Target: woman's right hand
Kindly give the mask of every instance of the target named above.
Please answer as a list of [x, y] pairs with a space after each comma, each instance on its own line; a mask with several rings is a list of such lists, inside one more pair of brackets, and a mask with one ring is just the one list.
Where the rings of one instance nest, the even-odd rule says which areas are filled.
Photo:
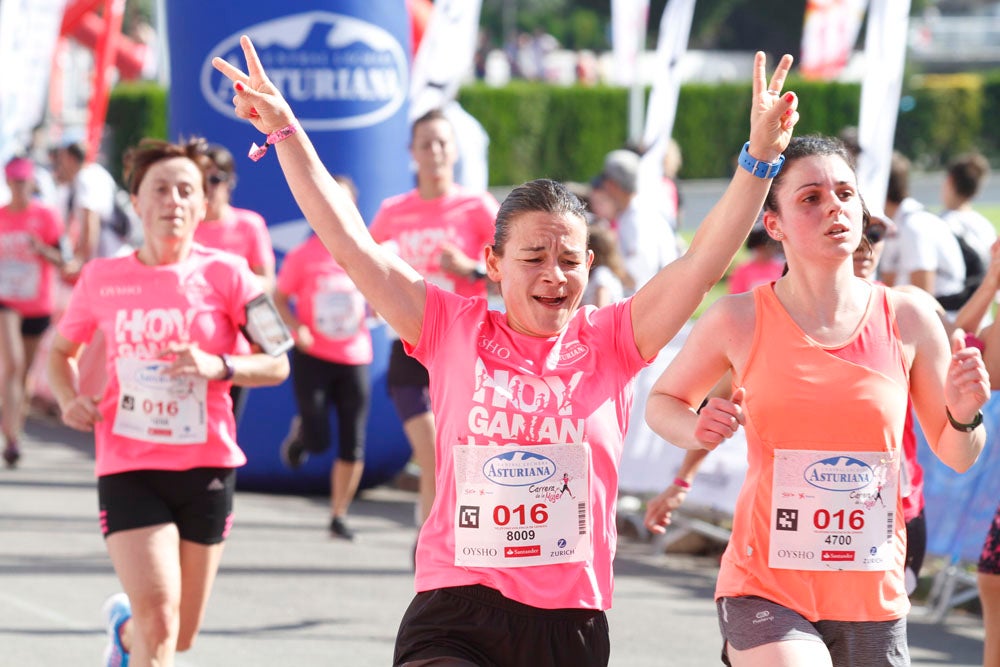
[[60, 406], [61, 416], [63, 423], [74, 429], [87, 432], [93, 431], [93, 427], [96, 422], [102, 421], [102, 416], [98, 409], [99, 396], [76, 395], [69, 403]]
[[745, 424], [745, 415], [742, 405], [745, 395], [745, 389], [741, 387], [735, 391], [730, 399], [714, 397], [709, 398], [706, 404], [699, 412], [695, 430], [695, 438], [705, 449], [713, 450], [725, 440], [733, 436], [741, 424]]
[[226, 61], [218, 57], [213, 58], [212, 65], [233, 82], [236, 93], [233, 99], [236, 115], [249, 121], [260, 131], [266, 135], [291, 124], [295, 119], [292, 110], [275, 85], [269, 80], [252, 43], [248, 36], [244, 35], [239, 39], [247, 64], [247, 73], [243, 72]]

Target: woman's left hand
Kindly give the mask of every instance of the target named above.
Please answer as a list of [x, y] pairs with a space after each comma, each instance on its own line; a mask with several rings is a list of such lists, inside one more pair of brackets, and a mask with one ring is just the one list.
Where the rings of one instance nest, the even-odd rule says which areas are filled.
[[188, 375], [203, 377], [210, 380], [220, 379], [221, 375], [225, 373], [225, 365], [219, 356], [202, 350], [196, 343], [170, 343], [159, 353], [158, 358], [162, 359], [171, 357], [169, 365], [163, 370], [164, 374], [173, 377]]
[[799, 118], [797, 110], [798, 99], [794, 92], [781, 92], [793, 62], [793, 57], [787, 54], [783, 56], [776, 67], [769, 83], [766, 74], [766, 59], [763, 52], [758, 52], [755, 57], [753, 84], [753, 98], [750, 117], [750, 154], [756, 159], [771, 162], [775, 161], [787, 146], [792, 136], [793, 129]]
[[945, 387], [945, 402], [948, 409], [958, 422], [971, 423], [980, 409], [990, 399], [990, 380], [980, 352], [976, 347], [965, 347], [965, 333], [959, 329], [951, 335], [952, 356], [947, 373]]

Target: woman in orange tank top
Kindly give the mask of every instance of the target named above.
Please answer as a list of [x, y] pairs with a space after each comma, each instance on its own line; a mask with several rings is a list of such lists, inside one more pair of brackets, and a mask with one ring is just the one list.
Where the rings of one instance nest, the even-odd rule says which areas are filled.
[[[960, 473], [976, 461], [986, 439], [979, 410], [989, 397], [989, 381], [978, 350], [950, 344], [937, 315], [912, 295], [886, 289], [853, 275], [853, 252], [862, 241], [864, 205], [859, 195], [853, 159], [838, 140], [814, 136], [793, 139], [763, 207], [766, 231], [783, 245], [789, 269], [784, 277], [749, 293], [722, 298], [700, 318], [679, 354], [657, 382], [647, 403], [646, 419], [655, 432], [682, 448], [712, 450], [745, 424], [749, 467], [734, 515], [732, 536], [723, 559], [715, 594], [724, 642], [723, 663], [740, 666], [847, 665], [856, 666], [909, 665], [905, 620], [909, 605], [903, 582], [905, 536], [900, 495], [901, 438], [909, 396], [935, 455]], [[719, 378], [731, 370], [734, 390], [731, 400], [713, 397], [698, 413], [695, 409]]]

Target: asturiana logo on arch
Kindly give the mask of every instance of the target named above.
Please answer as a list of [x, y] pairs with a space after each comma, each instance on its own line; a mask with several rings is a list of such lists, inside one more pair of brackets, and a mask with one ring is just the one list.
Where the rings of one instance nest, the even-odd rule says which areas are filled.
[[833, 491], [853, 491], [863, 489], [875, 480], [875, 474], [871, 467], [864, 461], [848, 456], [838, 456], [820, 460], [808, 466], [805, 471], [805, 480], [811, 485], [821, 489]]
[[533, 452], [525, 451], [513, 451], [493, 456], [484, 463], [483, 470], [484, 476], [492, 482], [505, 486], [525, 486], [539, 483], [553, 476], [556, 471], [555, 463], [547, 457]]
[[212, 57], [219, 56], [244, 71], [246, 66], [239, 40], [242, 33], [250, 36], [268, 76], [295, 109], [297, 118], [305, 129], [326, 131], [354, 129], [374, 125], [390, 117], [399, 110], [405, 100], [408, 88], [408, 62], [403, 48], [395, 37], [381, 27], [354, 17], [323, 11], [314, 11], [278, 18], [247, 27], [225, 38], [207, 53], [201, 72], [201, 90], [210, 105], [224, 115], [235, 118], [232, 102], [232, 83], [211, 66]]

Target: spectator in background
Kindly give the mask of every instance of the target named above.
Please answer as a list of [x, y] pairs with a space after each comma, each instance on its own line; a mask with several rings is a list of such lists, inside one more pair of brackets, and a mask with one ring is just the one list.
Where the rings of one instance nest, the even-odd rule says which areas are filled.
[[736, 294], [749, 291], [758, 285], [772, 282], [781, 276], [785, 263], [781, 251], [780, 243], [772, 239], [761, 225], [755, 225], [748, 236], [745, 245], [746, 249], [752, 254], [751, 258], [734, 268], [729, 278], [728, 285], [730, 294]]
[[[194, 231], [194, 241], [207, 247], [223, 250], [244, 258], [254, 275], [258, 276], [263, 291], [267, 294], [273, 293], [275, 278], [275, 257], [269, 233], [263, 217], [253, 211], [232, 206], [231, 197], [237, 183], [234, 158], [229, 150], [219, 144], [208, 145], [206, 153], [209, 160], [207, 177], [206, 216]], [[244, 387], [233, 383], [229, 389], [234, 413], [238, 417], [241, 412], [245, 395]], [[237, 353], [249, 353], [250, 345], [241, 334], [238, 338]]]
[[2, 361], [2, 430], [5, 441], [2, 457], [7, 467], [14, 467], [21, 457], [20, 444], [25, 414], [27, 373], [32, 363], [42, 335], [49, 326], [53, 305], [54, 266], [62, 264], [59, 241], [63, 231], [62, 221], [57, 211], [35, 200], [34, 165], [30, 159], [17, 156], [5, 165], [6, 182], [11, 194], [11, 202], [0, 209], [0, 357]]
[[206, 246], [231, 252], [246, 259], [251, 271], [259, 277], [263, 289], [267, 294], [273, 290], [275, 278], [275, 257], [269, 233], [264, 218], [254, 211], [233, 206], [230, 201], [237, 182], [234, 159], [230, 151], [221, 145], [214, 144], [208, 147], [207, 154], [211, 162], [207, 176], [208, 188], [206, 217], [195, 230], [195, 242]]
[[65, 214], [66, 230], [71, 242], [72, 256], [62, 268], [62, 275], [69, 282], [75, 281], [84, 264], [95, 257], [111, 257], [128, 248], [121, 230], [113, 230], [114, 202], [117, 187], [111, 174], [101, 165], [95, 162], [86, 162], [87, 147], [81, 142], [70, 142], [56, 149], [53, 156], [54, 177], [59, 186], [60, 208]]
[[619, 250], [617, 238], [614, 232], [603, 223], [588, 225], [588, 248], [593, 252], [593, 260], [590, 268], [588, 283], [581, 300], [581, 306], [592, 305], [599, 308], [623, 299], [627, 286], [631, 291], [634, 287], [625, 268], [624, 261]]
[[681, 228], [681, 210], [682, 202], [677, 183], [678, 174], [683, 162], [680, 145], [671, 137], [667, 143], [662, 160], [662, 184], [664, 200], [663, 204], [666, 208], [675, 231]]
[[[364, 468], [365, 435], [371, 392], [369, 369], [373, 356], [371, 336], [366, 325], [366, 301], [345, 271], [332, 257], [317, 236], [312, 236], [287, 254], [282, 265], [275, 294], [275, 305], [297, 342], [291, 357], [293, 387], [299, 413], [294, 419], [289, 436], [282, 444], [282, 460], [292, 469], [298, 469], [311, 454], [329, 450], [333, 440], [328, 420], [331, 404], [337, 412], [338, 432], [338, 453], [331, 472], [330, 535], [353, 541], [354, 533], [346, 521], [348, 509], [357, 491]], [[357, 189], [350, 177], [338, 175], [333, 178], [349, 193], [356, 206]]]
[[[483, 249], [492, 242], [498, 203], [488, 192], [467, 190], [455, 182], [455, 169], [458, 153], [454, 128], [442, 111], [436, 108], [419, 117], [412, 125], [410, 151], [417, 168], [417, 187], [409, 192], [389, 198], [383, 202], [370, 226], [370, 233], [377, 242], [388, 245], [426, 280], [446, 290], [466, 297], [487, 296]], [[388, 388], [420, 470], [420, 497], [417, 510], [418, 523], [422, 524], [430, 512], [435, 495], [434, 462], [435, 423], [430, 404], [429, 377], [423, 365], [405, 352], [403, 343], [398, 339], [393, 342], [387, 375]]]
[[951, 299], [946, 299], [942, 303], [947, 310], [956, 310], [962, 306], [982, 282], [990, 263], [990, 247], [998, 237], [992, 223], [972, 208], [972, 203], [989, 171], [989, 164], [985, 157], [977, 153], [969, 153], [957, 157], [948, 164], [942, 187], [941, 195], [944, 208], [941, 217], [958, 240], [962, 251], [966, 270], [965, 288]]
[[891, 163], [885, 208], [885, 213], [896, 223], [896, 235], [888, 237], [879, 269], [879, 277], [887, 286], [914, 285], [938, 298], [960, 293], [965, 287], [965, 267], [961, 247], [945, 222], [925, 209], [921, 203], [910, 196], [909, 187], [910, 161], [904, 156], [894, 151]]
[[640, 156], [633, 151], [618, 149], [607, 154], [601, 174], [594, 179], [593, 186], [595, 191], [602, 191], [610, 201], [611, 223], [617, 234], [620, 248], [629, 275], [636, 290], [640, 288], [664, 266], [679, 256], [677, 243], [671, 224], [661, 204], [648, 197], [640, 197], [637, 191]]

